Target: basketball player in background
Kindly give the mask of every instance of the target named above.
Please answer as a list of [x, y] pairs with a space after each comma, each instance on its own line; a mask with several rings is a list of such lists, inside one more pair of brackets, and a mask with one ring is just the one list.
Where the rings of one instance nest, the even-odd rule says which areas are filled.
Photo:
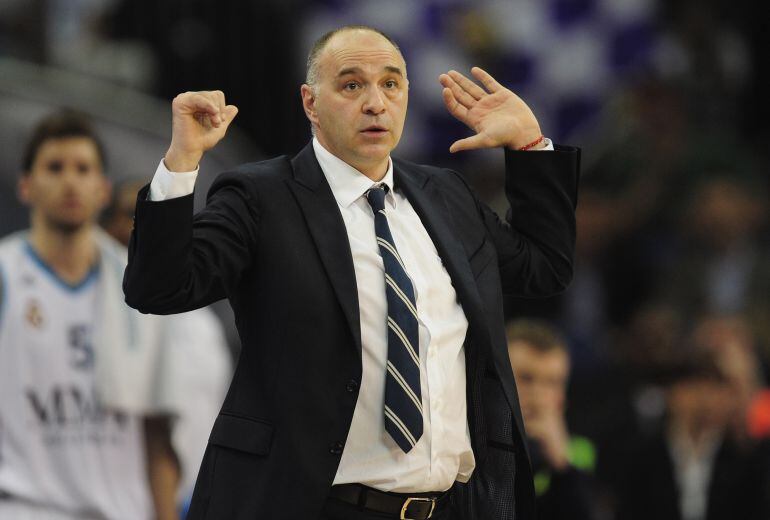
[[[155, 350], [138, 348], [151, 342], [159, 329], [124, 304], [120, 287], [125, 254], [122, 247], [95, 226], [98, 213], [108, 201], [110, 186], [104, 174], [104, 149], [86, 120], [76, 114], [64, 112], [47, 117], [36, 127], [26, 149], [19, 186], [20, 199], [30, 207], [31, 229], [4, 238], [0, 243], [0, 518], [19, 520], [72, 520], [77, 519], [138, 520], [175, 518], [174, 494], [150, 493], [142, 416], [129, 406], [121, 410], [106, 406], [105, 394], [124, 394], [141, 399], [150, 388], [141, 382], [144, 372], [137, 367], [153, 365], [151, 357], [123, 359], [108, 352], [114, 348], [127, 352], [150, 353]], [[135, 386], [115, 375], [122, 371], [140, 384]]]

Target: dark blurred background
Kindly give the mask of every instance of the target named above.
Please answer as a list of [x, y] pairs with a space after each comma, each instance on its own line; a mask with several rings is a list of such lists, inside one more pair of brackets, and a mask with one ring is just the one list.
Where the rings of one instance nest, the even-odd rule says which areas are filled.
[[612, 454], [623, 454], [638, 436], [661, 429], [666, 413], [665, 375], [697, 345], [712, 352], [732, 380], [737, 432], [757, 439], [770, 434], [767, 389], [770, 354], [770, 239], [768, 223], [769, 110], [768, 32], [755, 4], [740, 0], [368, 0], [282, 1], [187, 0], [0, 0], [0, 234], [26, 226], [26, 211], [15, 200], [15, 184], [20, 165], [20, 148], [35, 120], [56, 107], [67, 106], [89, 112], [106, 138], [111, 178], [151, 177], [170, 136], [170, 98], [186, 90], [221, 89], [240, 110], [235, 129], [204, 161], [199, 201], [215, 172], [245, 161], [295, 152], [311, 137], [298, 97], [306, 53], [313, 40], [327, 30], [346, 23], [371, 24], [397, 39], [408, 63], [411, 99], [404, 136], [396, 155], [460, 169], [488, 204], [505, 213], [500, 151], [448, 154], [449, 144], [470, 132], [444, 111], [437, 76], [451, 67], [466, 73], [472, 65], [482, 66], [531, 104], [545, 134], [556, 142], [581, 146], [584, 152], [579, 208], [576, 275], [566, 294], [544, 301], [508, 299], [507, 315], [543, 318], [558, 326], [567, 335], [573, 364], [568, 414], [571, 429], [594, 440], [600, 457], [598, 472], [613, 478]]

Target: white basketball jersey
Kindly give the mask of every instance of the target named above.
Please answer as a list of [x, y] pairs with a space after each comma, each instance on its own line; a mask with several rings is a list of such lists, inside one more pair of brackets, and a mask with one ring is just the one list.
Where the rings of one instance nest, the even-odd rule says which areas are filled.
[[95, 391], [94, 360], [100, 354], [92, 349], [91, 336], [93, 331], [99, 272], [95, 271], [76, 287], [68, 286], [43, 263], [25, 240], [5, 240], [0, 247], [0, 377], [0, 490], [21, 501], [70, 513], [77, 518], [121, 520], [144, 520], [152, 517], [146, 474], [144, 446], [140, 420], [136, 417], [105, 409]]

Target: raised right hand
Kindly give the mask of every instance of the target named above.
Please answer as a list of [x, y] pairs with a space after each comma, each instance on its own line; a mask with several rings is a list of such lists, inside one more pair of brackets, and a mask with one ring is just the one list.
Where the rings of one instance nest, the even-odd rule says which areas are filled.
[[199, 92], [185, 92], [175, 97], [172, 103], [172, 137], [171, 144], [165, 156], [164, 160], [167, 170], [174, 172], [184, 172], [196, 169], [204, 153], [214, 147], [224, 136], [228, 127], [238, 113], [237, 107], [233, 105], [226, 105], [224, 93], [220, 91], [203, 91]]

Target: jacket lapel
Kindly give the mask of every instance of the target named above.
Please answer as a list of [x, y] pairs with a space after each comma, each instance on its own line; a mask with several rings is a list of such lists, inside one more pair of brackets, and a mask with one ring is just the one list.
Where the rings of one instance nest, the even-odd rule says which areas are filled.
[[335, 199], [317, 160], [311, 142], [292, 161], [295, 182], [288, 182], [304, 215], [309, 230], [349, 326], [359, 358], [361, 354], [360, 320], [357, 287], [351, 252], [345, 225]]
[[473, 334], [479, 345], [490, 345], [490, 340], [480, 296], [463, 246], [452, 231], [456, 224], [436, 183], [431, 180], [431, 176], [408, 167], [402, 161], [395, 161], [394, 166], [394, 184], [397, 189], [401, 189], [416, 211], [432, 240], [451, 279], [469, 323], [469, 332]]

